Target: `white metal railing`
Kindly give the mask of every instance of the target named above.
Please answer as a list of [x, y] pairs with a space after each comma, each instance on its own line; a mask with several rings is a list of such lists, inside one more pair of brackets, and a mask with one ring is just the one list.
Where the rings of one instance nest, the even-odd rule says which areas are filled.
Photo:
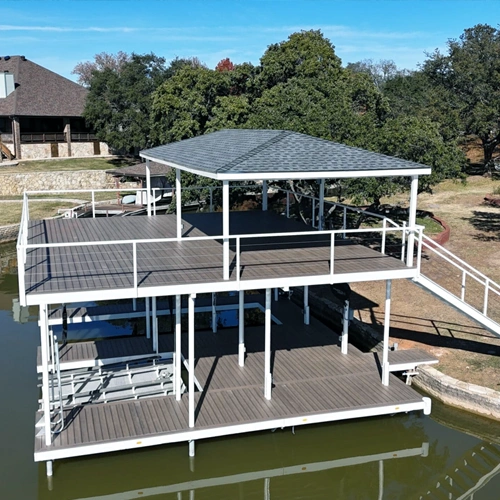
[[[335, 266], [335, 254], [336, 238], [345, 233], [351, 236], [361, 235], [375, 232], [384, 235], [388, 233], [403, 233], [407, 228], [385, 228], [324, 230], [271, 233], [232, 235], [226, 239], [233, 243], [233, 258], [224, 265], [228, 266], [224, 269], [223, 253], [221, 244], [220, 268], [221, 272], [219, 279], [223, 280], [224, 270], [229, 274], [233, 262], [235, 263], [232, 280], [239, 283], [243, 264], [242, 255], [252, 245], [262, 248], [267, 246], [272, 249], [284, 248], [303, 243], [309, 244], [322, 243], [329, 248], [329, 274], [333, 278]], [[167, 243], [179, 242], [179, 238], [132, 239], [100, 241], [24, 244], [25, 250], [44, 249], [70, 249], [96, 247], [111, 247], [112, 251], [108, 255], [111, 261], [118, 259], [122, 262], [129, 258], [133, 287], [136, 296], [138, 294], [139, 278], [141, 271], [141, 263], [145, 259], [140, 257], [139, 252], [141, 246], [154, 243]], [[207, 256], [207, 265], [213, 267], [213, 246], [208, 245], [204, 248], [197, 244], [196, 256], [197, 260], [193, 273], [203, 267], [203, 255]], [[183, 244], [187, 245], [198, 242], [222, 242], [224, 238], [223, 234], [215, 236], [206, 236], [186, 237], [182, 238]], [[99, 274], [99, 269], [90, 268], [81, 272], [91, 279], [92, 274]], [[245, 245], [245, 241], [265, 239], [264, 242], [251, 242]], [[106, 257], [104, 251], [99, 261], [105, 263]], [[423, 228], [417, 225], [415, 231], [420, 234]], [[175, 256], [170, 254], [170, 263], [175, 262]], [[20, 275], [25, 273], [24, 267], [20, 267], [19, 271]], [[185, 267], [185, 257], [183, 257], [180, 267]], [[52, 276], [57, 276], [57, 270], [51, 270]], [[299, 236], [301, 240], [288, 241]], [[188, 275], [190, 270], [183, 270], [184, 274]], [[276, 243], [275, 239], [282, 240]], [[124, 246], [129, 250], [124, 250]]]
[[[324, 200], [324, 204], [327, 206], [336, 207], [340, 207], [343, 211], [343, 228], [347, 229], [347, 213], [351, 212], [375, 218], [381, 219], [384, 224], [388, 224], [394, 227], [400, 228], [401, 226], [391, 219], [384, 216], [384, 215], [368, 211], [361, 208], [347, 205], [329, 200]], [[273, 189], [286, 193], [286, 206], [285, 213], [288, 218], [290, 217], [290, 199], [296, 196], [303, 198], [310, 199], [312, 204], [311, 226], [316, 227], [316, 212], [319, 208], [320, 201], [318, 196], [299, 193], [294, 192], [293, 190], [277, 187], [273, 187]]]
[[[500, 298], [500, 285], [455, 255], [451, 252], [428, 237], [422, 234], [422, 241], [420, 246], [427, 252], [441, 259], [451, 266], [454, 270], [459, 272], [459, 274], [454, 274], [455, 278], [459, 277], [460, 283], [460, 296], [448, 290], [451, 287], [447, 287], [447, 291], [466, 304], [473, 307], [487, 317], [492, 318], [488, 313], [489, 309], [488, 305], [492, 295], [496, 298]], [[472, 280], [483, 289], [482, 298], [482, 306], [479, 308], [466, 300], [467, 280]], [[476, 292], [473, 296], [476, 297]]]

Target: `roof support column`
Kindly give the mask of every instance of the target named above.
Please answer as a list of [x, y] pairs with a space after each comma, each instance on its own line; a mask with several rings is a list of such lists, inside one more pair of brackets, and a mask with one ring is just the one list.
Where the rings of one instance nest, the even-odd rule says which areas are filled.
[[391, 301], [391, 289], [392, 281], [387, 279], [386, 284], [386, 295], [384, 315], [384, 323], [383, 346], [382, 376], [382, 384], [388, 386], [389, 384], [389, 362], [388, 358], [389, 346], [390, 317]]
[[189, 360], [188, 364], [189, 370], [189, 385], [188, 389], [189, 395], [189, 427], [192, 428], [195, 426], [194, 388], [195, 390], [194, 377], [195, 355], [195, 346], [194, 342], [195, 330], [194, 320], [195, 314], [195, 302], [196, 294], [190, 294], [188, 300], [188, 356]]
[[309, 326], [310, 322], [310, 318], [309, 297], [309, 289], [308, 285], [305, 285], [304, 288], [303, 296], [304, 302], [303, 308], [304, 320], [304, 324]]
[[318, 226], [318, 230], [321, 231], [324, 229], [324, 203], [325, 183], [325, 179], [321, 179], [320, 182], [319, 199]]
[[39, 306], [39, 319], [41, 342], [42, 372], [42, 390], [43, 412], [44, 424], [45, 442], [46, 446], [50, 446], [52, 441], [51, 420], [50, 400], [49, 381], [49, 340], [48, 315], [46, 303]]
[[264, 394], [266, 399], [271, 400], [272, 385], [271, 362], [271, 288], [266, 288], [265, 309], [265, 371], [264, 390]]
[[238, 360], [239, 366], [244, 367], [245, 351], [244, 324], [244, 291], [240, 289], [239, 294], [239, 337], [238, 356]]
[[21, 136], [20, 121], [19, 117], [15, 116], [12, 119], [12, 128], [14, 148], [14, 152], [16, 160], [22, 159], [21, 144]]
[[[180, 402], [181, 396], [181, 296], [176, 294], [175, 301], [175, 356], [174, 363], [175, 381], [174, 379], [175, 386], [175, 390], [176, 400]], [[170, 312], [173, 314], [173, 311]]]
[[343, 326], [341, 340], [341, 354], [348, 354], [348, 339], [349, 323], [350, 309], [349, 300], [344, 300], [343, 321]]
[[223, 182], [223, 276], [224, 280], [229, 280], [229, 181], [225, 180]]
[[263, 180], [262, 189], [262, 211], [267, 211], [268, 209], [268, 187], [267, 180]]
[[157, 300], [156, 296], [152, 298], [152, 334], [153, 332], [152, 338], [153, 350], [157, 355], [159, 351], [158, 346], [158, 328], [157, 305]]
[[408, 222], [409, 230], [407, 252], [407, 266], [412, 268], [413, 264], [414, 245], [415, 239], [415, 233], [416, 215], [417, 205], [418, 183], [418, 176], [411, 176], [410, 206], [409, 209], [409, 220]]
[[147, 202], [147, 213], [148, 217], [151, 216], [151, 185], [150, 166], [150, 162], [147, 158], [146, 163], [146, 174]]
[[181, 170], [176, 168], [176, 184], [175, 188], [176, 208], [176, 224], [177, 234], [176, 236], [179, 241], [182, 237], [182, 203], [181, 180]]
[[151, 338], [151, 322], [150, 315], [151, 317], [150, 310], [150, 299], [149, 297], [145, 297], [145, 309], [146, 317], [145, 315], [146, 321], [146, 338], [149, 339]]
[[217, 318], [216, 299], [216, 293], [212, 292], [212, 319], [212, 329], [213, 333], [217, 333]]

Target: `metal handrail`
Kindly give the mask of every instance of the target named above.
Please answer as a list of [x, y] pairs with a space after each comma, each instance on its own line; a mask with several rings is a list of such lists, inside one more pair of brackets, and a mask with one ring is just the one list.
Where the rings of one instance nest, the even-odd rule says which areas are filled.
[[[224, 235], [208, 236], [185, 237], [180, 240], [174, 237], [170, 238], [135, 239], [119, 240], [77, 242], [57, 243], [43, 243], [27, 244], [26, 248], [30, 249], [41, 248], [66, 248], [100, 246], [132, 245], [132, 260], [133, 288], [137, 294], [138, 288], [138, 255], [137, 248], [140, 244], [161, 243], [177, 242], [182, 241], [187, 242], [235, 240], [236, 274], [236, 282], [240, 281], [241, 268], [242, 240], [266, 238], [266, 239], [313, 236], [329, 236], [330, 256], [330, 274], [333, 276], [335, 260], [334, 258], [335, 240], [336, 236], [344, 233], [356, 235], [357, 234], [379, 232], [383, 234], [390, 232], [403, 232], [406, 228], [370, 228], [368, 229], [328, 230], [318, 231], [302, 231], [290, 232], [231, 235], [224, 237]], [[421, 226], [415, 226], [414, 231], [421, 233], [424, 228]], [[24, 268], [19, 273], [24, 274]], [[224, 272], [224, 263], [221, 268]]]
[[[488, 317], [488, 307], [489, 291], [500, 297], [500, 285], [476, 269], [430, 238], [422, 234], [421, 237], [422, 239], [421, 246], [429, 250], [462, 272], [461, 284], [461, 292], [460, 297], [454, 294], [461, 302], [475, 309], [486, 317]], [[468, 276], [484, 287], [483, 306], [481, 311], [467, 302], [465, 299], [466, 285], [466, 277]]]

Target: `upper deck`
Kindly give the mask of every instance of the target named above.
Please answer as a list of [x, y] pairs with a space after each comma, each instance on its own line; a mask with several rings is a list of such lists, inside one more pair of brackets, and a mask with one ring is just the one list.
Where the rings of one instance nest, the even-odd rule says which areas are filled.
[[[417, 267], [409, 267], [399, 259], [382, 253], [383, 248], [373, 248], [357, 243], [361, 230], [312, 231], [310, 226], [270, 212], [230, 212], [229, 279], [224, 279], [223, 258], [222, 213], [183, 214], [182, 239], [176, 239], [176, 219], [174, 215], [159, 215], [151, 217], [126, 217], [29, 221], [28, 228], [25, 266], [19, 269], [23, 274], [27, 304], [74, 302], [85, 300], [100, 300], [112, 298], [126, 298], [292, 286], [415, 277]], [[394, 231], [401, 238], [402, 228]]]

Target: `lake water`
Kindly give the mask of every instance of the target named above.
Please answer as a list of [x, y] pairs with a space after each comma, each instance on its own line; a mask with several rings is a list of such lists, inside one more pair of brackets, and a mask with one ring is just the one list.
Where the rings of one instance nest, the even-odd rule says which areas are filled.
[[119, 500], [145, 498], [185, 500], [200, 499], [276, 500], [315, 499], [441, 499], [496, 500], [500, 499], [500, 424], [434, 404], [431, 417], [413, 414], [311, 426], [265, 432], [197, 443], [195, 460], [189, 460], [187, 444], [173, 445], [55, 462], [54, 476], [50, 485], [45, 475], [45, 465], [33, 463], [34, 419], [38, 395], [35, 368], [36, 347], [39, 340], [35, 309], [30, 310], [30, 320], [22, 325], [13, 320], [12, 301], [17, 295], [15, 245], [0, 245], [0, 499], [82, 499]]

